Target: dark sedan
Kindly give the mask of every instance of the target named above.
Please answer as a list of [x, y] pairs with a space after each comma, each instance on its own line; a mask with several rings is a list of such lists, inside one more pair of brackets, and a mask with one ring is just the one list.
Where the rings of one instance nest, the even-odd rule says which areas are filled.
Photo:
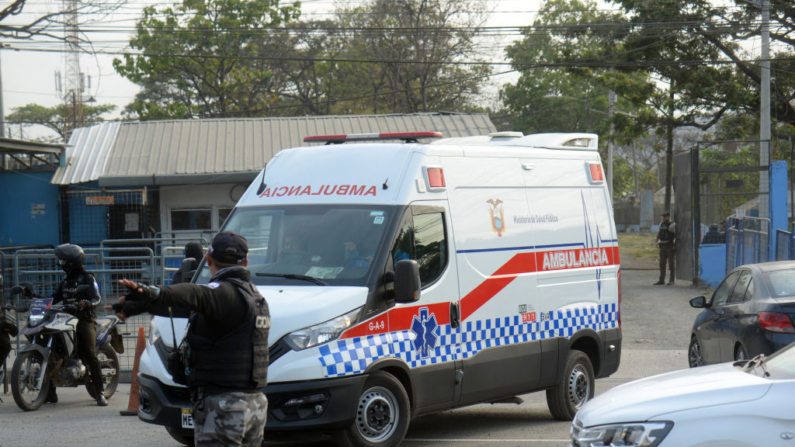
[[785, 261], [741, 266], [731, 271], [708, 300], [703, 296], [692, 299], [690, 303], [692, 307], [705, 309], [697, 317], [693, 326], [688, 358], [690, 367], [748, 359], [760, 354], [769, 355], [795, 341], [795, 327], [792, 322], [795, 317], [795, 261]]

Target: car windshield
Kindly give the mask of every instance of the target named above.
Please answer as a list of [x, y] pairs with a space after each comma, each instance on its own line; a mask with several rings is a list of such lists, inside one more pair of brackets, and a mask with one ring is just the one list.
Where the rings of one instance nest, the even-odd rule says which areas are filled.
[[[238, 208], [228, 219], [222, 230], [236, 231], [247, 239], [249, 250], [249, 269], [254, 283], [260, 285], [276, 284], [291, 285], [365, 285], [368, 274], [381, 247], [387, 228], [396, 212], [394, 207], [381, 206], [327, 205], [293, 205], [276, 207]], [[210, 276], [209, 268], [204, 264], [197, 282], [206, 283]]]
[[765, 276], [771, 291], [773, 298], [784, 297], [790, 297], [795, 296], [795, 270], [781, 270], [768, 273]]

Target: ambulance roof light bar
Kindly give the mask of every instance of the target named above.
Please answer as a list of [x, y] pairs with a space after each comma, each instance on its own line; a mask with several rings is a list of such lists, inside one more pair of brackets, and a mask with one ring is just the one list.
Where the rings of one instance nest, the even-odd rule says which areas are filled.
[[440, 132], [404, 132], [382, 133], [347, 134], [333, 135], [327, 135], [305, 136], [303, 142], [324, 142], [327, 144], [341, 144], [345, 142], [360, 141], [389, 140], [401, 140], [407, 143], [417, 143], [419, 138], [443, 138], [444, 135]]

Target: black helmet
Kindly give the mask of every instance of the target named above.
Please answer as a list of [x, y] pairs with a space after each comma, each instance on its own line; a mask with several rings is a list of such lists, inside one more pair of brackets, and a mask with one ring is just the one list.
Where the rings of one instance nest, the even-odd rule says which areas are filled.
[[58, 262], [62, 269], [67, 272], [79, 269], [83, 266], [85, 259], [85, 255], [83, 250], [80, 246], [71, 244], [64, 244], [55, 248], [54, 253], [58, 260]]

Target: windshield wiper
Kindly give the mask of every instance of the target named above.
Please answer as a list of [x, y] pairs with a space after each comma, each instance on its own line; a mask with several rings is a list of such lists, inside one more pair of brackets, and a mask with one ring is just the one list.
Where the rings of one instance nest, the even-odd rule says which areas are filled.
[[759, 354], [749, 361], [743, 368], [743, 372], [749, 372], [757, 367], [761, 367], [764, 372], [764, 377], [769, 377], [770, 374], [767, 368], [764, 354]]
[[302, 280], [316, 284], [325, 286], [329, 284], [317, 278], [308, 275], [290, 274], [268, 273], [256, 273], [256, 276], [261, 277], [281, 277], [289, 279], [295, 279]]

